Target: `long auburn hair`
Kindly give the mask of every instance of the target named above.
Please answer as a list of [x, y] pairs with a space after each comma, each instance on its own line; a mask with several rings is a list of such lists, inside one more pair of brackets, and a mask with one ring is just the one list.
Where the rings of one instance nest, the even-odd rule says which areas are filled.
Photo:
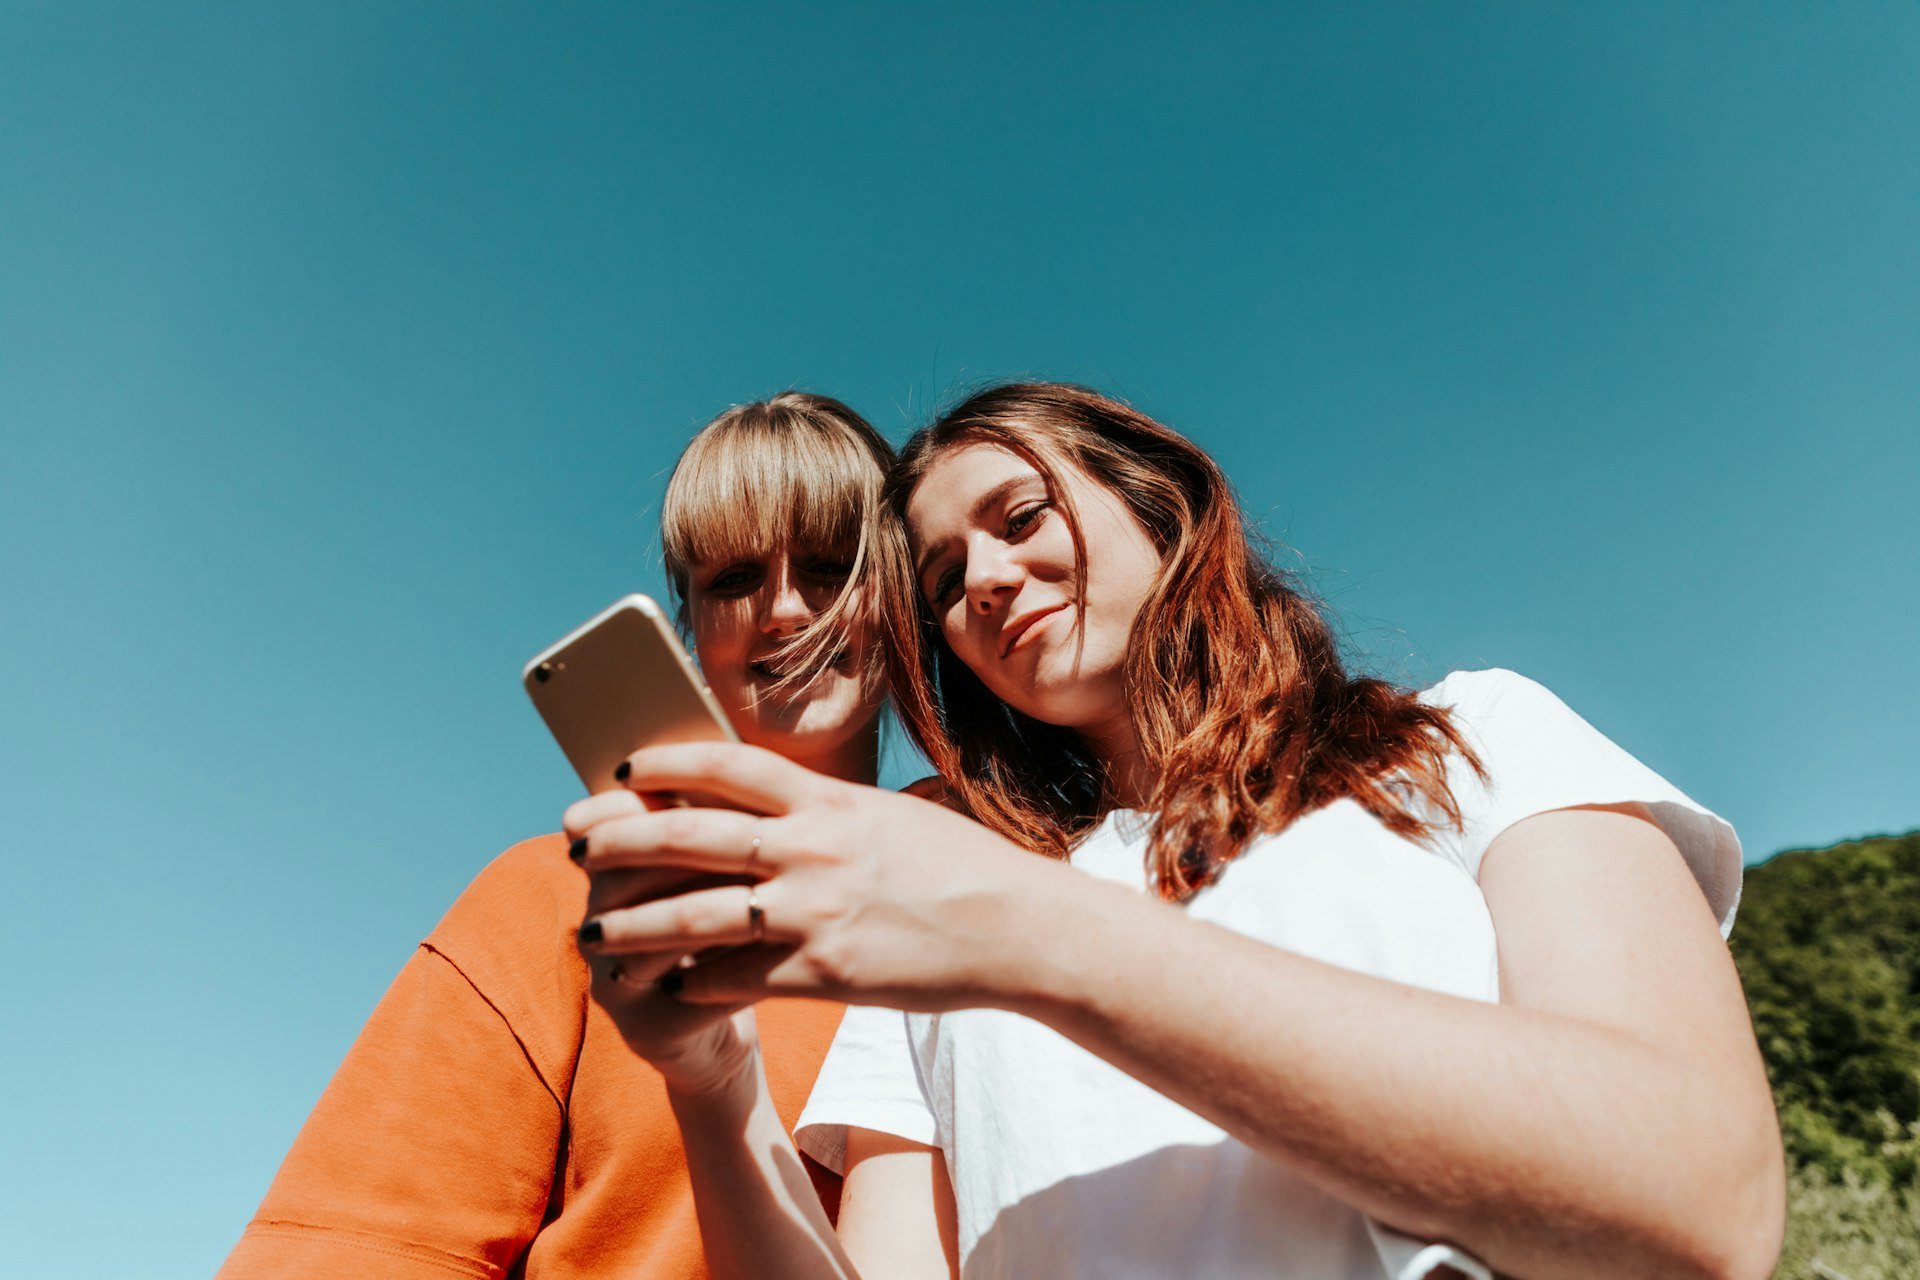
[[1226, 477], [1204, 450], [1118, 399], [1065, 383], [1024, 382], [990, 387], [971, 396], [909, 439], [888, 479], [884, 498], [897, 517], [881, 585], [889, 680], [902, 723], [945, 781], [955, 806], [1018, 843], [1062, 859], [1111, 806], [1098, 764], [1077, 732], [1035, 720], [1002, 702], [952, 653], [906, 565], [904, 510], [917, 485], [941, 456], [969, 444], [994, 444], [1021, 456], [1042, 475], [1084, 568], [1086, 549], [1079, 517], [1060, 478], [1062, 467], [1075, 468], [1119, 497], [1152, 538], [1162, 565], [1128, 637], [1123, 678], [1133, 725], [1146, 759], [1157, 772], [1147, 862], [1158, 896], [1181, 902], [1211, 883], [1251, 840], [1338, 798], [1351, 797], [1396, 833], [1416, 839], [1461, 819], [1445, 778], [1448, 753], [1458, 750], [1476, 771], [1480, 766], [1448, 715], [1385, 681], [1348, 675], [1322, 610], [1257, 553]]

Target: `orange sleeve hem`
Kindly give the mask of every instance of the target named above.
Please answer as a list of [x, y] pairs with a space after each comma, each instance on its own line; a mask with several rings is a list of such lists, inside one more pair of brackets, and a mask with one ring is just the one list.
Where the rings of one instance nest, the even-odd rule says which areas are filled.
[[424, 1245], [372, 1233], [286, 1220], [255, 1220], [248, 1228], [216, 1280], [236, 1280], [244, 1276], [315, 1276], [340, 1274], [347, 1261], [341, 1254], [372, 1255], [386, 1259], [371, 1270], [361, 1269], [371, 1261], [363, 1258], [353, 1268], [354, 1274], [391, 1280], [418, 1277], [440, 1280], [449, 1273], [481, 1280], [501, 1280], [506, 1271], [482, 1259], [462, 1256]]

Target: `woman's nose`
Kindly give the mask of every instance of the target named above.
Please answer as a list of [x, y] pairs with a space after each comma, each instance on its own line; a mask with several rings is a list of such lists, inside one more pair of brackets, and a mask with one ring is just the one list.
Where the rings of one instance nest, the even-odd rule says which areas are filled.
[[965, 585], [971, 611], [984, 616], [991, 613], [1017, 591], [1023, 576], [1021, 568], [1004, 546], [980, 547], [968, 554]]
[[759, 625], [764, 634], [784, 638], [796, 635], [812, 621], [814, 612], [790, 572], [782, 571], [770, 582], [760, 610]]

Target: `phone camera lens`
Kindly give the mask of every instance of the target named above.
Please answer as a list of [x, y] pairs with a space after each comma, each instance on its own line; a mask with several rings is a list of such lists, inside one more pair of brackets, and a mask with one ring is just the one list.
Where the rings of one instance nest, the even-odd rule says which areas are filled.
[[549, 662], [543, 662], [536, 668], [534, 673], [536, 681], [544, 683], [551, 679], [553, 672], [553, 664]]

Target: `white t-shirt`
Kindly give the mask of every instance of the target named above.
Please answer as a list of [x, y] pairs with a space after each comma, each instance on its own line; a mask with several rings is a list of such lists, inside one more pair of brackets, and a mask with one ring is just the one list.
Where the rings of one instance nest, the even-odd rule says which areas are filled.
[[[1006, 1277], [1301, 1277], [1369, 1280], [1399, 1274], [1420, 1247], [1379, 1231], [1365, 1216], [1033, 1019], [993, 1009], [933, 1015], [850, 1008], [795, 1132], [801, 1148], [835, 1170], [842, 1168], [848, 1125], [942, 1147], [956, 1196], [961, 1270], [966, 1280]], [[1740, 887], [1741, 856], [1733, 830], [1598, 733], [1543, 687], [1509, 671], [1456, 673], [1421, 696], [1449, 708], [1488, 772], [1484, 786], [1458, 758], [1448, 777], [1465, 825], [1422, 844], [1397, 836], [1352, 800], [1337, 801], [1254, 843], [1186, 906], [1192, 915], [1318, 960], [1422, 988], [1490, 1002], [1499, 1000], [1496, 937], [1476, 876], [1484, 851], [1501, 832], [1528, 815], [1576, 805], [1642, 802], [1681, 851], [1725, 932], [1731, 925]], [[1147, 819], [1136, 812], [1111, 813], [1072, 853], [1075, 868], [1146, 890]], [[1422, 1266], [1445, 1258], [1429, 1250]]]

